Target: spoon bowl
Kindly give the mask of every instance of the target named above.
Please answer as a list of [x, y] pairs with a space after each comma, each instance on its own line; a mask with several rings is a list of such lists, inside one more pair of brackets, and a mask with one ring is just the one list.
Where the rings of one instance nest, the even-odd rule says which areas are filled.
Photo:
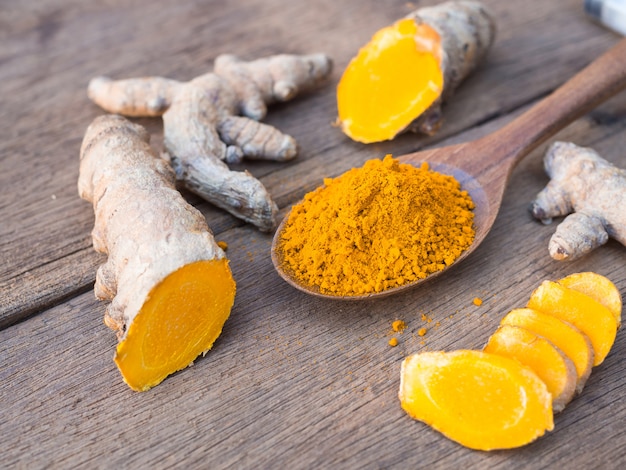
[[302, 291], [318, 297], [347, 300], [361, 300], [387, 296], [413, 288], [439, 276], [469, 256], [483, 241], [492, 227], [498, 213], [507, 183], [516, 164], [535, 148], [567, 125], [626, 87], [626, 38], [622, 40], [551, 94], [507, 125], [493, 133], [471, 142], [417, 152], [398, 157], [402, 163], [409, 163], [419, 167], [423, 162], [427, 162], [432, 170], [454, 177], [469, 194], [475, 204], [474, 215], [475, 238], [471, 246], [466, 250], [449, 266], [420, 280], [375, 293], [359, 295], [343, 296], [323, 293], [315, 286], [306, 285], [300, 282], [284, 262], [280, 247], [281, 235], [288, 216], [283, 219], [274, 236], [271, 251], [271, 258], [277, 272], [289, 284]]

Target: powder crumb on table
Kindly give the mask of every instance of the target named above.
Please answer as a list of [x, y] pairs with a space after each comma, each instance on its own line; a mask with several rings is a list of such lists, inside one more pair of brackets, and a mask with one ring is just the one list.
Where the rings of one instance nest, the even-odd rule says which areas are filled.
[[405, 322], [401, 320], [394, 320], [396, 321], [392, 322], [392, 328], [394, 332], [402, 332], [406, 327], [407, 326]]
[[393, 337], [389, 340], [388, 344], [392, 347], [394, 347], [398, 345], [398, 341], [397, 338]]
[[481, 298], [477, 297], [476, 296], [473, 300], [473, 304], [477, 306], [483, 305], [482, 304], [483, 302]]
[[420, 336], [424, 336], [426, 334], [427, 330], [426, 328], [420, 328], [417, 333]]

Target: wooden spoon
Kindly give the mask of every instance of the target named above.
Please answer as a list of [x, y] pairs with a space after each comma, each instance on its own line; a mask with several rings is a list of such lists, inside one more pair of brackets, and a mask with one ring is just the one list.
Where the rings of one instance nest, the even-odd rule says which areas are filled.
[[400, 161], [418, 166], [427, 161], [432, 170], [454, 176], [470, 194], [476, 206], [474, 212], [475, 238], [471, 247], [461, 254], [452, 265], [423, 279], [381, 292], [364, 295], [342, 296], [323, 294], [315, 287], [303, 285], [293, 276], [288, 267], [284, 265], [279, 246], [286, 217], [276, 231], [271, 250], [272, 261], [279, 275], [294, 287], [312, 295], [328, 298], [352, 300], [360, 300], [395, 294], [416, 286], [440, 275], [470, 255], [486, 237], [494, 222], [500, 207], [506, 185], [513, 169], [518, 162], [540, 144], [570, 123], [626, 87], [626, 39], [623, 39], [550, 95], [510, 123], [496, 132], [471, 142], [408, 154], [400, 157]]

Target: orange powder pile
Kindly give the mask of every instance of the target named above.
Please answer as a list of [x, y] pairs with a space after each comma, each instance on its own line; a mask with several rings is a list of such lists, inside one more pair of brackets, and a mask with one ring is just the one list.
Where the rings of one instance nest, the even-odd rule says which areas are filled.
[[394, 320], [396, 321], [392, 322], [392, 328], [394, 332], [402, 332], [406, 327], [407, 326], [405, 322], [401, 320]]
[[304, 285], [318, 288], [321, 293], [346, 296], [376, 293], [427, 277], [453, 263], [459, 255], [471, 245], [474, 239], [473, 212], [474, 205], [469, 195], [453, 177], [431, 171], [425, 163], [421, 168], [402, 163], [388, 155], [382, 160], [369, 160], [362, 168], [352, 169], [339, 177], [325, 180], [325, 185], [306, 195], [302, 202], [294, 206], [285, 224], [279, 246], [279, 252], [292, 275]]

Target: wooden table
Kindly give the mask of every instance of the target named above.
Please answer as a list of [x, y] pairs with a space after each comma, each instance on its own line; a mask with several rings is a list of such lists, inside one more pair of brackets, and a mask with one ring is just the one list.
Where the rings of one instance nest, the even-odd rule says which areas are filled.
[[[297, 138], [302, 151], [291, 163], [245, 163], [245, 167], [264, 182], [283, 212], [326, 177], [337, 175], [372, 158], [472, 139], [498, 128], [551, 91], [616, 42], [620, 37], [587, 19], [580, 0], [506, 2], [485, 0], [497, 18], [499, 31], [487, 61], [464, 83], [446, 109], [446, 124], [433, 139], [406, 134], [392, 142], [366, 146], [351, 141], [331, 125], [335, 117], [335, 86], [348, 61], [376, 30], [406, 14], [417, 5], [406, 1], [318, 0], [303, 2], [284, 0], [87, 2], [80, 0], [44, 0], [6, 3], [0, 10], [0, 437], [0, 467], [9, 468], [486, 468], [617, 468], [626, 464], [625, 337], [621, 330], [609, 358], [594, 370], [582, 394], [555, 418], [555, 430], [532, 444], [516, 450], [485, 453], [465, 449], [403, 413], [397, 398], [400, 362], [407, 354], [427, 350], [481, 348], [505, 312], [523, 306], [538, 283], [588, 269], [606, 275], [626, 294], [626, 248], [613, 241], [577, 262], [559, 263], [547, 256], [547, 245], [555, 226], [538, 224], [528, 213], [528, 204], [548, 180], [542, 168], [543, 145], [515, 169], [493, 231], [475, 253], [462, 264], [426, 286], [395, 297], [356, 303], [315, 299], [289, 287], [274, 271], [269, 254], [271, 238], [186, 192], [185, 196], [205, 215], [218, 240], [226, 241], [238, 291], [232, 314], [213, 350], [189, 369], [177, 373], [147, 393], [134, 393], [124, 384], [112, 360], [116, 339], [102, 322], [105, 304], [95, 300], [92, 289], [97, 266], [105, 260], [91, 248], [92, 207], [77, 197], [78, 151], [85, 127], [103, 112], [86, 98], [88, 79], [102, 73], [118, 78], [157, 74], [185, 81], [210, 69], [217, 54], [229, 52], [250, 59], [278, 53], [327, 52], [336, 64], [331, 81], [316, 92], [273, 108], [266, 121]], [[568, 127], [557, 138], [593, 147], [618, 166], [626, 167], [626, 97], [623, 93]], [[136, 119], [150, 130], [155, 148], [162, 148], [162, 127], [159, 119]], [[408, 325], [395, 348], [390, 347], [391, 323], [400, 318]], [[471, 303], [475, 296], [485, 300], [480, 308]]]

